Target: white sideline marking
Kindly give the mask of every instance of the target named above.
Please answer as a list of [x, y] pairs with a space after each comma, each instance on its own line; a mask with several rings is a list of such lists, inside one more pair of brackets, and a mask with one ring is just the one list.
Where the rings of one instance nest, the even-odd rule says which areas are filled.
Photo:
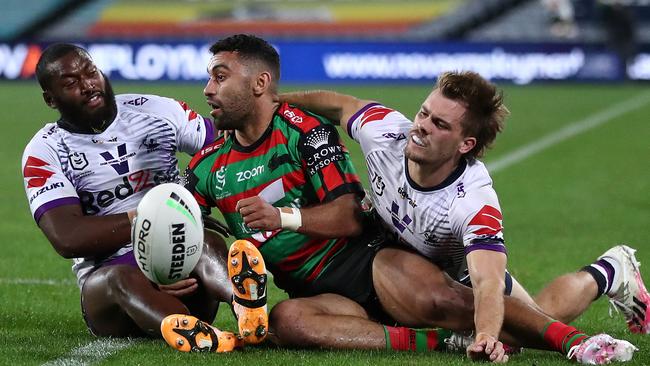
[[533, 142], [519, 148], [492, 162], [485, 163], [490, 173], [495, 173], [505, 169], [537, 153], [572, 137], [596, 127], [612, 120], [620, 116], [644, 106], [650, 101], [650, 92], [646, 92], [634, 98], [616, 104], [604, 109], [581, 120], [573, 122], [568, 125]]
[[18, 278], [0, 278], [0, 284], [17, 285], [42, 285], [59, 286], [63, 286], [76, 285], [76, 281], [72, 280], [64, 280], [42, 279]]
[[66, 356], [44, 363], [42, 366], [86, 366], [104, 360], [117, 352], [134, 344], [135, 342], [131, 340], [104, 338], [96, 340], [88, 344], [79, 347], [69, 352]]

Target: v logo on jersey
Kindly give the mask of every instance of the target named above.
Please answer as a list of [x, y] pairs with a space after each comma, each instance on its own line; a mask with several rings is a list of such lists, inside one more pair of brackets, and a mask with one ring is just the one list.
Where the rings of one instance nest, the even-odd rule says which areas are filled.
[[413, 221], [408, 215], [404, 215], [401, 219], [399, 216], [399, 206], [394, 200], [389, 211], [391, 214], [392, 223], [400, 232], [404, 232], [405, 228]]
[[25, 179], [28, 179], [28, 188], [42, 187], [51, 176], [55, 173], [44, 168], [40, 168], [50, 165], [42, 160], [33, 156], [29, 156], [25, 164], [23, 171], [23, 175]]
[[107, 151], [100, 153], [100, 154], [104, 159], [107, 163], [111, 165], [119, 175], [126, 174], [129, 170], [127, 155], [126, 144], [123, 143], [118, 146], [118, 158], [114, 158], [112, 154]]
[[472, 233], [479, 235], [495, 235], [502, 231], [502, 216], [501, 212], [497, 209], [489, 205], [485, 205], [472, 219], [469, 224], [469, 226], [481, 226]]

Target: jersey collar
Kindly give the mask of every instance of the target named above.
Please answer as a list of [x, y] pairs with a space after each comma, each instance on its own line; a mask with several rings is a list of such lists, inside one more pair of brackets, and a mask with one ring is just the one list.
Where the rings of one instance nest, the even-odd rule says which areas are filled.
[[450, 185], [458, 179], [463, 173], [467, 165], [467, 162], [465, 158], [461, 158], [459, 162], [457, 167], [452, 172], [444, 181], [437, 185], [432, 187], [423, 187], [421, 186], [411, 179], [408, 169], [408, 160], [405, 156], [404, 161], [405, 170], [404, 170], [406, 178], [410, 186], [415, 189], [419, 191], [425, 192], [429, 192], [439, 190], [444, 188]]
[[232, 133], [233, 144], [232, 145], [233, 150], [240, 152], [247, 153], [253, 152], [255, 150], [270, 136], [273, 130], [273, 119], [268, 127], [259, 139], [252, 144], [248, 146], [243, 146], [238, 142], [234, 133]]

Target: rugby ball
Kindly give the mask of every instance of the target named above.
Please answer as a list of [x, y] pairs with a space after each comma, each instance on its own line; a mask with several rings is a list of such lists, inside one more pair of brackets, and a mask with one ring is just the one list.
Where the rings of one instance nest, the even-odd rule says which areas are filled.
[[170, 284], [186, 278], [195, 267], [202, 253], [204, 236], [203, 225], [200, 208], [192, 194], [181, 185], [173, 183], [166, 183], [157, 186], [148, 191], [137, 206], [135, 219], [132, 230], [132, 242], [137, 265], [148, 279], [158, 284]]

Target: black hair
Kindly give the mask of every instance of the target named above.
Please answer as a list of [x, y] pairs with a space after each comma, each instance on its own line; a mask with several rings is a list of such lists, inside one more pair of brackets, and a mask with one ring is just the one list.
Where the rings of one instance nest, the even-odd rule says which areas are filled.
[[88, 52], [84, 49], [76, 45], [68, 43], [57, 43], [49, 46], [42, 53], [36, 66], [36, 71], [35, 71], [37, 79], [42, 89], [45, 90], [49, 87], [51, 72], [49, 66], [56, 61], [69, 53], [74, 52], [88, 55]]
[[240, 57], [245, 60], [254, 60], [261, 61], [269, 67], [275, 83], [279, 82], [280, 74], [280, 60], [279, 55], [273, 46], [266, 41], [253, 35], [240, 34], [236, 34], [220, 40], [213, 44], [210, 49], [213, 55], [222, 52], [237, 52]]

